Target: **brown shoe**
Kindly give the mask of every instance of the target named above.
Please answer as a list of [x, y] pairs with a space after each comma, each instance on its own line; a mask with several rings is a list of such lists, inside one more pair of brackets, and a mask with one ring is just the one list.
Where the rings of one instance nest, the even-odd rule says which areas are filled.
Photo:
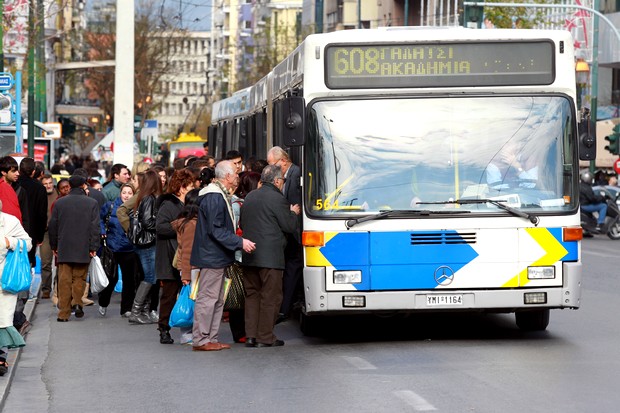
[[224, 343], [216, 343], [220, 345], [221, 349], [229, 349], [232, 347], [228, 344]]
[[192, 347], [192, 351], [217, 351], [222, 350], [222, 348], [219, 343], [211, 343], [211, 342], [204, 345], [198, 346], [194, 346]]

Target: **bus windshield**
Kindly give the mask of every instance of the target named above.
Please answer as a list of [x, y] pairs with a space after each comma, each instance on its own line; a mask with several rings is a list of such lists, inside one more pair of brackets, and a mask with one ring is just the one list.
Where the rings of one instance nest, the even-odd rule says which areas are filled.
[[457, 204], [449, 201], [472, 199], [489, 199], [532, 213], [573, 211], [577, 204], [575, 173], [573, 166], [575, 131], [570, 99], [560, 95], [519, 96], [494, 97], [457, 97], [341, 100], [317, 101], [311, 107], [309, 113], [309, 132], [305, 154], [306, 161], [305, 192], [309, 214], [321, 216], [355, 215], [394, 210], [423, 210], [446, 212], [450, 209], [468, 210], [473, 213], [502, 214], [507, 213], [492, 203], [480, 202]]

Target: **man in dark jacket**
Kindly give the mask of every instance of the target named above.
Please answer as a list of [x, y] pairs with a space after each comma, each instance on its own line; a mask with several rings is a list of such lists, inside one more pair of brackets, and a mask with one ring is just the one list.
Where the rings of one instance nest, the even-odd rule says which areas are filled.
[[216, 181], [201, 190], [200, 195], [204, 195], [200, 205], [196, 231], [190, 261], [191, 265], [200, 269], [198, 289], [194, 310], [193, 339], [193, 351], [216, 351], [230, 348], [230, 345], [218, 342], [218, 333], [223, 311], [224, 299], [223, 280], [225, 268], [233, 264], [235, 251], [241, 249], [248, 253], [254, 251], [255, 247], [253, 242], [236, 235], [233, 220], [233, 214], [229, 196], [232, 190], [237, 187], [239, 178], [233, 163], [229, 161], [221, 161], [215, 168]]
[[598, 213], [597, 226], [592, 232], [597, 233], [601, 233], [601, 228], [605, 221], [607, 210], [607, 204], [605, 201], [605, 197], [594, 193], [592, 186], [594, 178], [591, 172], [587, 170], [580, 173], [580, 199], [581, 209], [589, 213], [596, 212]]
[[82, 301], [88, 269], [91, 258], [95, 256], [100, 244], [99, 217], [99, 206], [95, 200], [86, 196], [86, 179], [80, 175], [74, 175], [69, 179], [71, 190], [68, 195], [57, 200], [52, 211], [52, 216], [48, 227], [51, 248], [58, 259], [58, 280], [59, 311], [57, 321], [68, 321], [73, 306], [77, 319], [83, 317]]
[[30, 264], [33, 268], [36, 263], [36, 246], [42, 244], [47, 224], [47, 193], [44, 186], [38, 180], [34, 179], [35, 169], [35, 159], [26, 156], [19, 164], [20, 172], [17, 184], [26, 192], [27, 202], [28, 227], [24, 227], [32, 239], [33, 247], [29, 253]]
[[[287, 234], [287, 243], [285, 251], [285, 265], [283, 277], [283, 298], [277, 323], [284, 321], [288, 318], [302, 277], [303, 267], [303, 256], [301, 244], [301, 235], [298, 230], [293, 234]], [[282, 192], [284, 196], [290, 205], [301, 205], [301, 188], [300, 184], [301, 172], [301, 168], [293, 163], [288, 153], [280, 147], [275, 146], [267, 153], [267, 160], [270, 165], [278, 165], [281, 169], [285, 182]]]
[[261, 175], [262, 187], [249, 193], [245, 199], [242, 211], [240, 225], [245, 236], [255, 241], [257, 250], [251, 254], [243, 254], [246, 297], [245, 305], [246, 347], [261, 347], [282, 346], [285, 342], [276, 338], [273, 331], [282, 300], [282, 279], [285, 266], [285, 248], [287, 241], [286, 234], [293, 234], [298, 230], [299, 222], [297, 216], [300, 212], [299, 205], [291, 205], [281, 192], [285, 184], [280, 167], [276, 165], [266, 166]]

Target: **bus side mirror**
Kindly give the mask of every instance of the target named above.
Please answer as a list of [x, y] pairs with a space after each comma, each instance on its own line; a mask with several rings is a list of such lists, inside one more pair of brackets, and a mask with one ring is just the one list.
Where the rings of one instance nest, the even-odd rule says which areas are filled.
[[596, 156], [596, 127], [595, 122], [587, 119], [579, 123], [578, 128], [579, 159], [588, 161], [595, 160]]
[[278, 116], [278, 129], [282, 134], [281, 138], [284, 143], [284, 145], [290, 147], [303, 145], [305, 141], [305, 101], [302, 97], [294, 96], [278, 102], [278, 108], [277, 112]]

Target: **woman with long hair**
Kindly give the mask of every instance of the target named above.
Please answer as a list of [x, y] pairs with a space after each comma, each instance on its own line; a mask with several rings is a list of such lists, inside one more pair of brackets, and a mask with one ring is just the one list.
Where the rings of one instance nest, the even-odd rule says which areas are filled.
[[183, 210], [186, 194], [194, 189], [195, 176], [188, 169], [183, 169], [174, 172], [167, 186], [167, 192], [158, 198], [156, 204], [157, 215], [156, 222], [156, 234], [157, 232], [155, 262], [156, 274], [161, 291], [160, 306], [158, 325], [161, 344], [171, 344], [175, 342], [170, 335], [169, 317], [174, 305], [181, 286], [181, 280], [179, 272], [173, 265], [174, 256], [177, 249], [177, 234], [171, 223], [176, 219]]
[[123, 280], [123, 286], [121, 298], [120, 311], [121, 316], [127, 318], [129, 317], [136, 290], [136, 281], [140, 271], [140, 264], [133, 245], [127, 237], [120, 224], [116, 213], [120, 205], [129, 200], [135, 193], [134, 187], [130, 184], [123, 184], [120, 189], [120, 196], [114, 201], [107, 202], [102, 208], [100, 213], [101, 223], [101, 234], [105, 237], [108, 248], [113, 252], [114, 260], [114, 269], [108, 286], [98, 294], [99, 309], [98, 310], [101, 316], [105, 316], [109, 305], [112, 294], [118, 280], [118, 275], [117, 266], [120, 266]]
[[[187, 285], [191, 283], [192, 273], [194, 270], [190, 264], [190, 258], [193, 245], [199, 209], [198, 201], [200, 188], [188, 192], [185, 197], [185, 205], [178, 218], [171, 223], [176, 232], [178, 245], [177, 250], [177, 268], [180, 272], [181, 280], [183, 285]], [[192, 344], [192, 329], [190, 328], [186, 331], [182, 331], [181, 340], [182, 344]]]
[[[134, 244], [135, 250], [140, 260], [144, 276], [144, 280], [140, 284], [137, 290], [129, 318], [129, 322], [133, 324], [145, 324], [157, 322], [158, 316], [156, 312], [158, 301], [158, 289], [152, 288], [156, 281], [155, 270], [156, 240], [156, 221], [157, 217], [156, 200], [161, 193], [161, 181], [157, 173], [152, 170], [147, 170], [142, 178], [131, 217], [132, 221], [137, 220], [139, 224], [138, 233], [134, 233], [130, 239]], [[129, 225], [135, 226], [133, 222]]]

